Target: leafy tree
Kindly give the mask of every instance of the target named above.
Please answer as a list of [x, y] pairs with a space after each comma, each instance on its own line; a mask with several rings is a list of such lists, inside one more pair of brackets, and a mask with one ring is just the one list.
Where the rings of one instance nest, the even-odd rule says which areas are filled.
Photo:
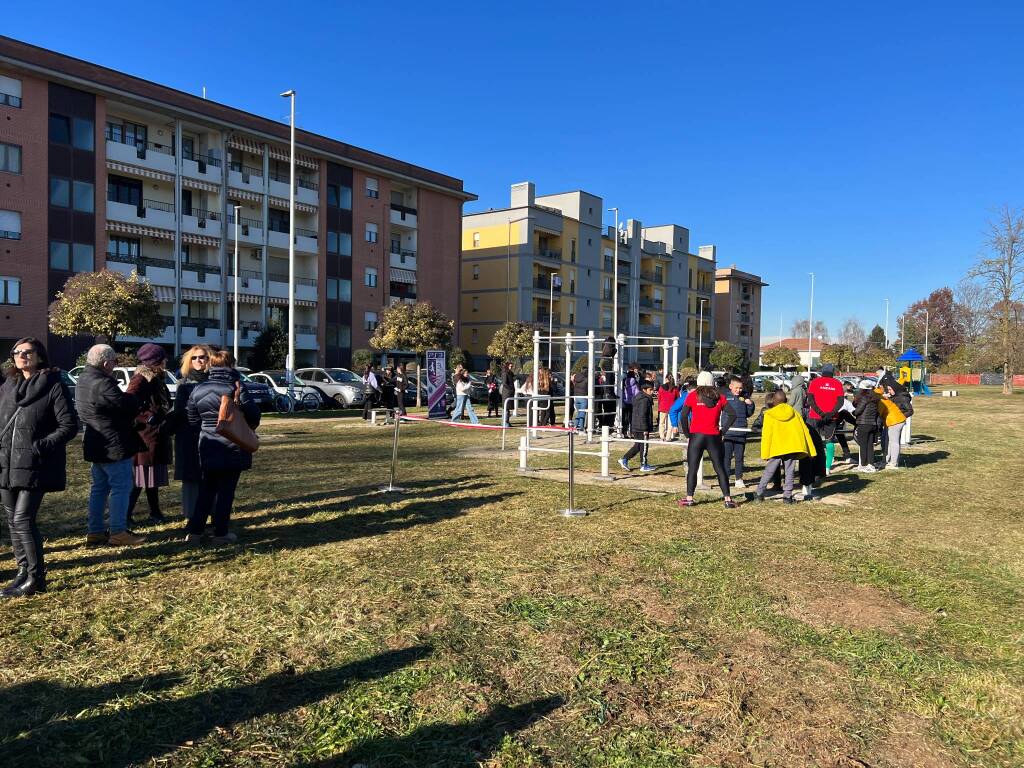
[[800, 366], [801, 362], [798, 352], [787, 347], [781, 346], [774, 346], [762, 353], [761, 361], [764, 366], [781, 369], [786, 366]]
[[[791, 327], [791, 336], [795, 338], [806, 338], [808, 335], [809, 320], [805, 318], [794, 321]], [[814, 329], [813, 336], [816, 338], [820, 337], [824, 340], [829, 340], [829, 334], [827, 325], [821, 320], [816, 320], [814, 324]]]
[[880, 325], [876, 324], [869, 333], [865, 342], [865, 346], [877, 349], [885, 349], [885, 330]]
[[873, 371], [885, 367], [890, 369], [894, 369], [896, 364], [895, 357], [889, 350], [869, 346], [860, 353], [856, 355], [856, 367], [863, 371]]
[[112, 345], [119, 336], [153, 337], [162, 334], [167, 325], [166, 319], [159, 315], [159, 304], [155, 299], [151, 285], [133, 272], [127, 276], [115, 271], [103, 270], [99, 272], [80, 273], [69, 278], [49, 308], [49, 328], [56, 336], [71, 337], [85, 333]]
[[1003, 374], [1003, 394], [1013, 394], [1012, 378], [1014, 367], [1015, 345], [1020, 343], [1013, 332], [1019, 321], [1019, 315], [1014, 312], [1024, 296], [1024, 214], [1005, 205], [995, 220], [989, 222], [989, 235], [987, 245], [991, 255], [979, 259], [970, 272], [968, 276], [982, 280], [992, 294], [998, 308], [996, 317]]
[[[578, 373], [586, 371], [588, 367], [588, 359], [586, 355], [580, 355], [573, 364], [571, 370], [572, 373]], [[595, 366], [597, 362], [595, 359]]]
[[399, 302], [384, 310], [380, 317], [378, 325], [370, 342], [371, 347], [378, 350], [410, 350], [416, 354], [417, 370], [416, 382], [417, 406], [421, 404], [420, 378], [421, 358], [426, 351], [434, 349], [447, 349], [450, 345], [455, 323], [429, 302], [424, 301], [413, 304]]
[[820, 361], [823, 363], [832, 363], [838, 370], [845, 371], [849, 371], [856, 366], [856, 354], [853, 348], [845, 344], [831, 344], [824, 345], [820, 354]]
[[468, 367], [468, 357], [466, 353], [461, 347], [453, 346], [447, 356], [448, 358], [448, 366], [450, 370], [454, 370], [458, 366]]
[[288, 334], [278, 323], [268, 323], [254, 339], [253, 347], [248, 356], [249, 367], [256, 371], [281, 369], [285, 366], [288, 352]]
[[728, 371], [736, 371], [742, 369], [744, 362], [744, 352], [740, 348], [733, 344], [726, 341], [717, 341], [714, 346], [709, 356], [709, 362], [716, 369]]
[[934, 291], [926, 298], [912, 304], [904, 313], [904, 343], [911, 342], [923, 354], [925, 350], [925, 333], [927, 321], [927, 349], [929, 362], [940, 366], [962, 344], [964, 339], [963, 320], [957, 308], [953, 292], [950, 288], [944, 287]]
[[679, 366], [677, 383], [681, 382], [687, 378], [697, 376], [699, 372], [696, 361], [692, 357], [687, 357], [681, 362]]
[[531, 324], [520, 322], [508, 322], [497, 331], [487, 349], [487, 354], [505, 361], [512, 361], [515, 367], [521, 367], [524, 360], [532, 357], [534, 348], [533, 344], [534, 328]]
[[365, 348], [361, 348], [353, 351], [351, 359], [351, 363], [354, 369], [361, 372], [366, 366], [374, 363], [376, 356], [373, 351]]

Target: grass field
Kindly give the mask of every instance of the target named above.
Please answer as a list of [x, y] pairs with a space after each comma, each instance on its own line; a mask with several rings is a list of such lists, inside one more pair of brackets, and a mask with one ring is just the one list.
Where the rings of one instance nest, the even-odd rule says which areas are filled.
[[[676, 498], [609, 486], [579, 486], [576, 502], [593, 513], [585, 519], [561, 519], [565, 485], [517, 475], [515, 452], [499, 453], [497, 434], [424, 425], [402, 427], [400, 470], [407, 493], [396, 500], [375, 494], [390, 460], [390, 430], [365, 428], [348, 419], [266, 419], [255, 469], [242, 478], [235, 520], [241, 547], [185, 551], [179, 543], [180, 520], [150, 529], [151, 543], [129, 551], [83, 548], [87, 468], [72, 445], [72, 491], [49, 497], [42, 513], [52, 591], [31, 600], [0, 603], [0, 764], [27, 766], [569, 766], [1024, 766], [1024, 396], [1002, 397], [992, 388], [972, 388], [955, 399], [919, 399], [908, 472], [833, 476], [823, 489], [828, 504], [749, 504], [727, 511], [718, 500], [681, 511]], [[678, 461], [675, 448], [654, 451], [654, 463]], [[177, 487], [164, 490], [168, 511], [177, 514]]]

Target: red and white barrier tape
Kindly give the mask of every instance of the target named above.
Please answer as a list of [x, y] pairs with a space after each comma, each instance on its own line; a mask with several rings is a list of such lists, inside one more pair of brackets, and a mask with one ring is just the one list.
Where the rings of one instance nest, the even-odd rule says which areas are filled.
[[574, 428], [543, 426], [531, 427], [521, 426], [512, 426], [506, 427], [499, 425], [491, 425], [464, 423], [441, 419], [431, 419], [427, 417], [403, 415], [399, 418], [404, 421], [426, 422], [448, 426], [469, 429], [494, 430], [523, 430], [538, 431], [561, 432], [575, 432], [582, 435]]

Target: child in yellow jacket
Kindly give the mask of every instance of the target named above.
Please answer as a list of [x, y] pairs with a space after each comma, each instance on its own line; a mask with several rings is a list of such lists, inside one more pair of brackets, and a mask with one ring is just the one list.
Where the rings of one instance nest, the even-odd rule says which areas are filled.
[[816, 449], [802, 416], [786, 403], [786, 395], [780, 389], [768, 395], [764, 412], [761, 441], [761, 458], [767, 461], [756, 492], [757, 501], [762, 501], [769, 482], [781, 465], [784, 475], [783, 502], [789, 504], [795, 503], [792, 494], [795, 470], [800, 458], [816, 457]]

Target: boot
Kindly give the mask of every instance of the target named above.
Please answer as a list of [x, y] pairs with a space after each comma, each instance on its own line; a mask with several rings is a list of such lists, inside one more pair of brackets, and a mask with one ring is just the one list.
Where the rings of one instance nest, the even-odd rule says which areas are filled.
[[12, 598], [27, 597], [39, 593], [46, 593], [45, 575], [36, 576], [26, 573], [26, 579], [19, 586], [12, 589], [6, 589], [0, 595], [4, 598]]
[[2, 590], [4, 594], [19, 587], [28, 579], [28, 569], [20, 566], [14, 578], [10, 584]]
[[109, 545], [117, 547], [134, 546], [144, 543], [147, 537], [136, 535], [130, 530], [125, 531], [111, 535], [109, 539]]

